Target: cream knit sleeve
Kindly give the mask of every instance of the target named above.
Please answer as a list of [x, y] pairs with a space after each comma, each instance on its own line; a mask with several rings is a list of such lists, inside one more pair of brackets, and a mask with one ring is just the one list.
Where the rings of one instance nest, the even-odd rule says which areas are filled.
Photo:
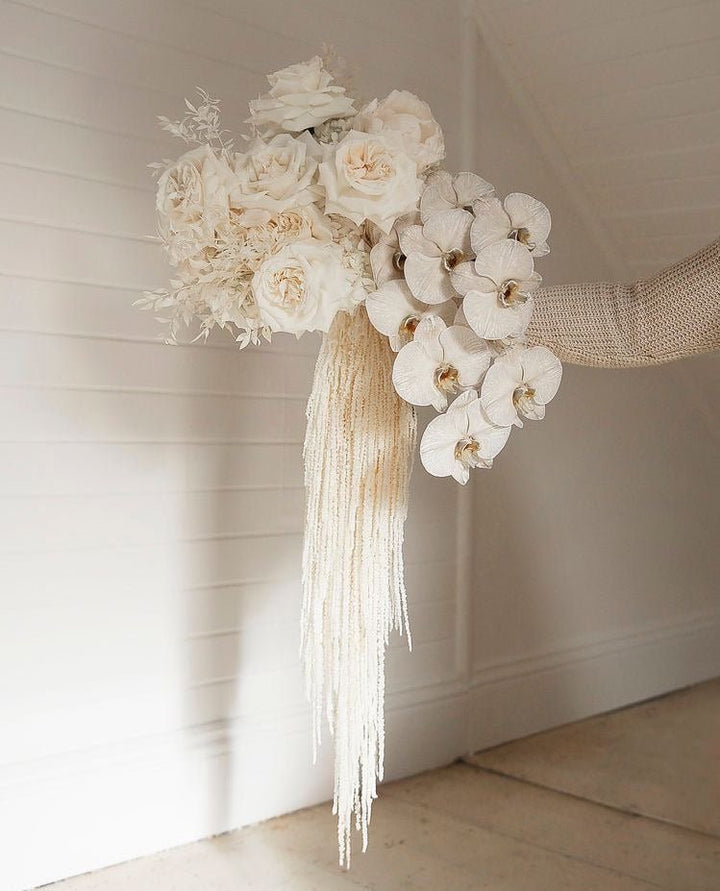
[[626, 285], [603, 283], [574, 284], [543, 289], [538, 293], [528, 335], [529, 344], [542, 344], [550, 348], [562, 361], [581, 365], [619, 368], [655, 365], [720, 348], [720, 240], [716, 240], [698, 252], [649, 278]]

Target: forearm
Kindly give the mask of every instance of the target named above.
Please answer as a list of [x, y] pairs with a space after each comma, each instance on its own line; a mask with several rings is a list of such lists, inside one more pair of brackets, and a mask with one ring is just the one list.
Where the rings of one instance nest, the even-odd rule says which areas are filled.
[[528, 343], [546, 345], [563, 361], [581, 365], [611, 367], [633, 367], [659, 364], [720, 348], [720, 241], [715, 241], [695, 254], [647, 279], [628, 285], [602, 283], [569, 285], [542, 289], [536, 297], [534, 313], [528, 332]]

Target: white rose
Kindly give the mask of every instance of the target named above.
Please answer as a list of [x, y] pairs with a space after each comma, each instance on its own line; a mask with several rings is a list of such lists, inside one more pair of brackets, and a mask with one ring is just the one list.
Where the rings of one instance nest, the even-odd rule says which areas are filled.
[[291, 206], [297, 207], [310, 204], [318, 197], [319, 191], [313, 184], [318, 164], [310, 155], [307, 144], [287, 134], [278, 134], [267, 143], [259, 139], [254, 141], [247, 152], [235, 156], [235, 183], [230, 196], [230, 204], [235, 208], [261, 208], [276, 212], [285, 210]]
[[373, 222], [386, 234], [398, 217], [416, 209], [422, 184], [418, 177], [415, 162], [396, 145], [379, 135], [373, 136], [353, 130], [339, 144], [335, 152], [319, 165], [319, 181], [326, 191], [325, 214], [336, 213], [346, 217], [359, 225], [366, 220]]
[[298, 334], [318, 330], [327, 332], [337, 312], [352, 309], [354, 305], [352, 278], [343, 264], [343, 253], [340, 245], [318, 241], [312, 238], [287, 244], [276, 253], [265, 260], [252, 278], [252, 289], [262, 324], [268, 326], [272, 331]]
[[352, 99], [346, 95], [343, 87], [332, 85], [333, 79], [324, 67], [320, 57], [316, 56], [307, 62], [296, 64], [267, 76], [272, 89], [268, 93], [250, 102], [251, 117], [248, 121], [263, 135], [271, 135], [280, 131], [299, 132], [321, 124], [332, 118], [343, 118], [355, 114]]
[[443, 134], [440, 126], [433, 116], [429, 105], [411, 92], [394, 90], [382, 101], [374, 100], [365, 107], [353, 121], [354, 128], [370, 134], [393, 134], [397, 139], [404, 152], [414, 160], [420, 171], [446, 157]]
[[156, 205], [160, 220], [161, 231], [167, 240], [173, 262], [178, 262], [195, 253], [213, 240], [215, 227], [227, 220], [229, 213], [229, 190], [233, 174], [228, 164], [222, 159], [218, 158], [208, 146], [201, 146], [184, 154], [160, 176], [157, 188]]

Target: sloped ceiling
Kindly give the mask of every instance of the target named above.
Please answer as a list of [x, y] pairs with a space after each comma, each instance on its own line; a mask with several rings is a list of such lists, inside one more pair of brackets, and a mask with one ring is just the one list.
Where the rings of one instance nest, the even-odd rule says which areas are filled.
[[476, 13], [483, 37], [539, 141], [591, 221], [600, 244], [619, 275], [644, 276], [700, 247], [720, 234], [720, 1], [662, 0], [477, 0]]

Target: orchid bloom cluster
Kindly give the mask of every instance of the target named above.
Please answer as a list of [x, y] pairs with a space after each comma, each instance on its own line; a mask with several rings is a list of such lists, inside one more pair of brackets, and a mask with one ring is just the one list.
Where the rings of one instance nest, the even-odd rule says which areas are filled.
[[371, 265], [377, 290], [366, 297], [367, 312], [374, 326], [387, 336], [396, 355], [392, 379], [398, 395], [415, 406], [430, 406], [443, 413], [428, 424], [421, 443], [421, 460], [427, 471], [436, 476], [451, 476], [464, 485], [472, 468], [488, 468], [506, 443], [513, 426], [523, 427], [523, 419], [543, 419], [546, 405], [558, 390], [562, 372], [560, 361], [544, 346], [527, 347], [523, 340], [533, 311], [533, 296], [541, 281], [533, 262], [549, 252], [550, 213], [540, 201], [516, 192], [499, 201], [489, 183], [473, 173], [452, 174], [438, 169], [428, 176], [420, 198], [419, 210], [402, 218], [371, 250]]
[[392, 377], [398, 395], [414, 406], [432, 406], [443, 414], [429, 423], [421, 443], [421, 459], [428, 472], [466, 482], [472, 467], [489, 467], [507, 440], [512, 426], [522, 426], [524, 418], [540, 419], [559, 386], [562, 366], [549, 350], [522, 344], [540, 279], [533, 261], [549, 252], [550, 213], [539, 201], [518, 192], [499, 202], [490, 183], [469, 172], [453, 176], [439, 166], [445, 154], [443, 134], [428, 105], [412, 93], [397, 90], [360, 108], [319, 56], [269, 75], [269, 92], [250, 103], [249, 134], [238, 152], [220, 126], [219, 103], [200, 90], [200, 103], [189, 103], [182, 121], [161, 120], [162, 127], [193, 146], [176, 161], [153, 165], [158, 170], [157, 205], [160, 237], [174, 270], [170, 289], [145, 293], [141, 305], [166, 315], [173, 343], [183, 327], [199, 323], [199, 338], [215, 327], [230, 330], [241, 347], [271, 339], [273, 333], [327, 332], [338, 311], [352, 313], [364, 303], [371, 322], [397, 352]]

